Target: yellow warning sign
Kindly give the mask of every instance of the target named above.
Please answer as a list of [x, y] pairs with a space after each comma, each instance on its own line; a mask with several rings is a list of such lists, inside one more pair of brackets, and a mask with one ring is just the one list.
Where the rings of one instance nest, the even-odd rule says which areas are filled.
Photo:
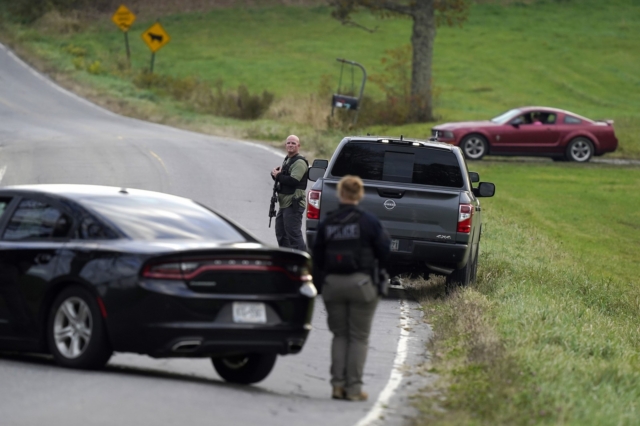
[[128, 30], [135, 20], [136, 16], [125, 6], [121, 5], [117, 10], [112, 17], [112, 21], [124, 32], [128, 31]]
[[161, 23], [156, 23], [153, 25], [142, 34], [142, 38], [148, 46], [151, 51], [155, 53], [157, 51], [170, 41], [170, 37], [168, 34], [160, 24]]

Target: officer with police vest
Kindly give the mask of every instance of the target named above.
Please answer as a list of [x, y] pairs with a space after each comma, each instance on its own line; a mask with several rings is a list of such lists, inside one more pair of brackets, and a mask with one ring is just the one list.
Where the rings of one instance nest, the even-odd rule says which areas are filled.
[[271, 173], [273, 179], [278, 182], [278, 199], [279, 209], [276, 217], [275, 230], [278, 243], [280, 247], [292, 248], [305, 251], [306, 247], [302, 234], [302, 216], [306, 206], [306, 189], [308, 178], [308, 161], [299, 153], [300, 145], [299, 137], [291, 135], [286, 138], [285, 146], [287, 153], [282, 166], [274, 168]]
[[346, 175], [340, 181], [337, 186], [340, 203], [339, 209], [329, 214], [318, 226], [316, 238], [312, 250], [314, 265], [314, 282], [319, 283], [327, 312], [329, 328], [334, 335], [331, 350], [331, 383], [333, 387], [332, 398], [354, 401], [365, 401], [368, 396], [362, 389], [362, 378], [368, 347], [368, 341], [374, 314], [379, 298], [377, 266], [384, 267], [390, 251], [390, 237], [376, 217], [369, 213], [359, 209], [357, 205], [364, 195], [363, 181], [358, 177]]

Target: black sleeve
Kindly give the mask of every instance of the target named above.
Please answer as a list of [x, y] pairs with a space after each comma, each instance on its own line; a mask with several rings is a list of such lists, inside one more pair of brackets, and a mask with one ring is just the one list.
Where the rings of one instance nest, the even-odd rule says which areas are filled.
[[300, 182], [299, 180], [289, 176], [282, 175], [282, 173], [279, 173], [277, 177], [278, 181], [283, 184], [289, 186], [297, 186]]

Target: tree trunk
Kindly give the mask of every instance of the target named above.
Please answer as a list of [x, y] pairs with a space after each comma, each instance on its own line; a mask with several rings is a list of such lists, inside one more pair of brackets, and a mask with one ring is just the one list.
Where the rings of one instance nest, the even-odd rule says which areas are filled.
[[435, 121], [433, 113], [432, 86], [432, 69], [433, 49], [436, 33], [436, 22], [435, 15], [434, 0], [423, 0], [417, 2], [412, 16], [414, 21], [412, 37], [413, 56], [412, 61], [411, 106], [411, 120], [415, 122]]

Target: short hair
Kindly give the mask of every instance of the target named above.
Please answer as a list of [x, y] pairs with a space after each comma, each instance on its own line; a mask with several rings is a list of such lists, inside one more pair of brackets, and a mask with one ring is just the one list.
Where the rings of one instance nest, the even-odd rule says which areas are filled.
[[364, 185], [362, 180], [358, 176], [348, 175], [344, 175], [339, 182], [337, 188], [339, 197], [351, 201], [359, 202], [363, 198], [364, 194]]

